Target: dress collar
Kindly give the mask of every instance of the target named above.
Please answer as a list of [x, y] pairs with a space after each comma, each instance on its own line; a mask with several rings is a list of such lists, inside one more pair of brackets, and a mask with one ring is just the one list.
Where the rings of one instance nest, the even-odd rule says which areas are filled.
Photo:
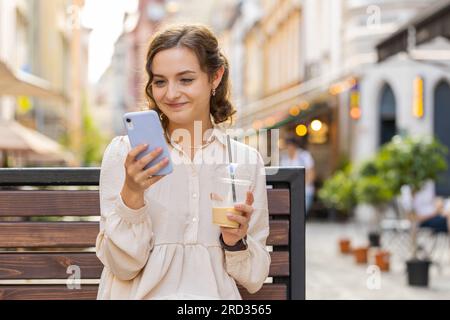
[[[227, 141], [226, 134], [222, 128], [221, 128], [217, 125], [213, 125], [212, 132], [212, 133], [209, 137], [206, 143], [210, 143], [215, 139], [220, 142], [223, 146], [227, 147]], [[178, 146], [177, 142], [171, 139], [169, 139], [169, 136], [166, 130], [164, 130], [165, 132], [166, 140], [173, 146]]]
[[[206, 144], [209, 144], [216, 140], [224, 147], [226, 148], [227, 146], [227, 136], [225, 132], [222, 128], [217, 125], [213, 125], [212, 132], [212, 133], [206, 141]], [[179, 146], [177, 142], [172, 139], [169, 138], [169, 134], [165, 129], [164, 132], [167, 142], [175, 148], [178, 149]]]
[[216, 138], [223, 146], [225, 146], [227, 145], [227, 141], [225, 132], [219, 126], [215, 125], [213, 127], [213, 131], [211, 135], [208, 140], [208, 142], [212, 139]]

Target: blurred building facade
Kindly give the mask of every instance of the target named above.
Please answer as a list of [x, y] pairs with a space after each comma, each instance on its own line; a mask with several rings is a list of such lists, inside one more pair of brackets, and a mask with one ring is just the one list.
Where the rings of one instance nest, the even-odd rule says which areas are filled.
[[[245, 129], [279, 128], [282, 137], [295, 134], [307, 139], [318, 168], [319, 180], [324, 180], [346, 161], [360, 162], [374, 154], [384, 142], [400, 132], [433, 134], [433, 95], [447, 96], [448, 66], [398, 57], [378, 61], [376, 46], [416, 16], [447, 0], [254, 0], [236, 0], [210, 1], [208, 5], [194, 0], [184, 1], [140, 0], [137, 15], [125, 17], [124, 32], [117, 42], [112, 64], [99, 85], [107, 94], [102, 103], [113, 109], [111, 120], [116, 135], [123, 134], [121, 115], [127, 111], [138, 110], [146, 106], [144, 90], [146, 80], [145, 67], [145, 55], [150, 37], [160, 26], [168, 23], [193, 21], [191, 12], [200, 12], [194, 21], [208, 24], [219, 34], [221, 48], [229, 59], [231, 67], [232, 94], [238, 113], [236, 126]], [[415, 86], [418, 78], [422, 78], [424, 115], [417, 118], [412, 111], [416, 98]], [[425, 48], [447, 48], [448, 40], [442, 37], [421, 45]], [[314, 120], [317, 126], [310, 126]]]
[[[35, 50], [36, 37], [32, 31], [33, 26], [36, 24], [33, 13], [35, 8], [35, 3], [31, 1], [23, 1], [4, 1], [0, 2], [0, 61], [13, 70], [24, 70], [31, 72], [33, 65], [33, 57]], [[15, 97], [9, 97], [2, 96], [0, 102], [2, 107], [0, 110], [2, 119], [9, 120], [14, 118], [16, 103]]]
[[[236, 1], [225, 4], [217, 12], [232, 11], [227, 21], [215, 26], [219, 33], [222, 47], [230, 60], [233, 90], [233, 99], [237, 105], [237, 126], [246, 129], [279, 128], [281, 137], [296, 134], [296, 130], [299, 125], [308, 125], [314, 120], [321, 120], [323, 124], [318, 142], [309, 146], [324, 177], [332, 170], [333, 164], [329, 160], [337, 158], [335, 124], [331, 120], [333, 116], [335, 102], [327, 100], [327, 87], [322, 85], [325, 76], [340, 64], [332, 46], [338, 47], [337, 23], [340, 16], [336, 7], [336, 0], [318, 6], [319, 1], [298, 1], [294, 0], [268, 1], [253, 1]], [[327, 20], [327, 25], [319, 22]]]
[[[39, 130], [55, 139], [59, 138], [68, 131], [76, 135], [80, 134], [81, 119], [81, 105], [87, 94], [87, 84], [88, 48], [89, 30], [82, 27], [78, 16], [85, 0], [52, 0], [50, 1], [35, 1], [35, 14], [36, 24], [33, 29], [36, 36], [35, 72], [48, 81], [68, 99], [66, 104], [52, 104], [46, 101], [36, 101], [36, 105], [34, 115], [36, 126]], [[75, 122], [77, 127], [72, 127]]]
[[[386, 143], [396, 134], [402, 132], [414, 134], [419, 133], [433, 134], [424, 122], [418, 123], [413, 115], [412, 109], [414, 96], [414, 81], [416, 76], [428, 74], [432, 72], [429, 67], [409, 61], [398, 61], [391, 63], [378, 63], [376, 45], [427, 8], [442, 1], [437, 0], [421, 1], [408, 0], [405, 1], [371, 1], [369, 7], [366, 1], [348, 1], [347, 6], [347, 20], [342, 48], [346, 48], [343, 55], [345, 65], [344, 73], [357, 79], [357, 86], [352, 90], [335, 91], [342, 105], [346, 105], [341, 115], [347, 125], [342, 127], [347, 131], [342, 135], [343, 146], [352, 160], [359, 162], [374, 154], [382, 144]], [[357, 108], [359, 103], [360, 110], [351, 115], [351, 97], [353, 93], [360, 102], [353, 106]], [[444, 68], [437, 67], [436, 72], [442, 75], [446, 72]]]
[[[375, 143], [383, 144], [386, 134], [401, 133], [429, 135], [433, 135], [450, 150], [450, 127], [448, 123], [450, 116], [450, 0], [435, 1], [429, 6], [425, 8], [406, 24], [384, 39], [377, 46], [378, 58], [380, 69], [373, 71], [373, 79], [379, 92], [371, 92], [372, 96], [378, 93], [375, 112], [368, 110], [369, 116], [377, 117], [378, 127]], [[435, 191], [437, 195], [448, 197], [450, 193], [450, 165], [446, 172], [441, 174], [435, 185]], [[384, 115], [388, 111], [391, 115], [391, 121], [386, 123]], [[450, 154], [447, 154], [447, 163], [450, 164]]]
[[[40, 132], [57, 141], [70, 131], [69, 135], [80, 135], [81, 117], [81, 88], [87, 87], [87, 59], [89, 30], [81, 28], [79, 13], [84, 4], [84, 0], [51, 0], [47, 1], [27, 0], [0, 1], [0, 62], [4, 63], [14, 73], [24, 74], [27, 79], [37, 79], [32, 85], [43, 83], [41, 90], [50, 89], [59, 95], [60, 99], [50, 99], [34, 98], [32, 93], [27, 91], [25, 86], [22, 92], [13, 97], [0, 97], [0, 107], [1, 118], [5, 120], [16, 120], [25, 126]], [[79, 34], [79, 43], [74, 43], [75, 34]], [[77, 80], [74, 79], [74, 72], [77, 72]], [[74, 132], [74, 123], [78, 126]]]
[[102, 109], [101, 114], [109, 114], [108, 120], [103, 123], [103, 128], [112, 128], [104, 131], [113, 136], [125, 134], [122, 119], [122, 115], [127, 112], [142, 110], [147, 104], [145, 96], [145, 87], [147, 76], [145, 71], [146, 55], [150, 38], [167, 17], [168, 14], [166, 6], [168, 1], [160, 0], [140, 0], [137, 13], [129, 14], [124, 17], [123, 32], [116, 42], [111, 64], [102, 77], [96, 87], [96, 96], [97, 108]]
[[[372, 155], [395, 134], [401, 132], [433, 134], [431, 112], [419, 119], [413, 116], [414, 88], [415, 79], [419, 76], [425, 79], [424, 103], [432, 110], [432, 88], [449, 76], [447, 66], [425, 64], [415, 61], [389, 61], [378, 63], [376, 45], [420, 13], [444, 0], [415, 1], [316, 0], [295, 1], [291, 0], [267, 1], [250, 0], [246, 1], [227, 1], [218, 12], [227, 12], [224, 8], [232, 8], [227, 21], [220, 24], [221, 42], [231, 61], [233, 77], [233, 97], [238, 105], [238, 126], [245, 128], [279, 128], [282, 136], [299, 133], [303, 135], [306, 127], [309, 147], [319, 167], [319, 179], [324, 180], [345, 160], [360, 162]], [[447, 39], [438, 39], [426, 45], [446, 47]], [[313, 130], [310, 123], [314, 120], [321, 120], [320, 130]], [[396, 100], [394, 110], [392, 106], [393, 96]]]

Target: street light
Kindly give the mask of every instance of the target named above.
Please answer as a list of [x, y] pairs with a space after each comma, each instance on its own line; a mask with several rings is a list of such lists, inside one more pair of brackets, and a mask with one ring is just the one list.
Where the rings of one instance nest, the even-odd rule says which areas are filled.
[[300, 113], [300, 108], [297, 106], [293, 106], [295, 107], [291, 107], [289, 111], [289, 114], [294, 117], [298, 116]]
[[308, 130], [306, 126], [302, 124], [301, 124], [296, 127], [296, 134], [301, 137], [305, 136], [307, 134]]
[[312, 121], [311, 125], [311, 129], [315, 131], [320, 131], [322, 127], [322, 122], [319, 120], [315, 120], [313, 121]]

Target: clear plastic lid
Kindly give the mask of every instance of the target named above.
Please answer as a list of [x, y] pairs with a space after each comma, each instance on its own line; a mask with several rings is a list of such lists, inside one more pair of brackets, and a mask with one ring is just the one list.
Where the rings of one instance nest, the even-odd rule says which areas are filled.
[[235, 185], [244, 186], [250, 186], [252, 185], [252, 181], [248, 179], [234, 179], [230, 178], [218, 177], [217, 179], [220, 183], [229, 184], [231, 185], [233, 182]]

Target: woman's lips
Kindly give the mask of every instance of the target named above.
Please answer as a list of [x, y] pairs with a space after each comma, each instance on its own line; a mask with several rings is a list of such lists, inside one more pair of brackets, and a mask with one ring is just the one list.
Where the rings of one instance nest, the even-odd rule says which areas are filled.
[[186, 105], [188, 103], [177, 103], [175, 104], [167, 104], [167, 106], [171, 107], [169, 108], [177, 109], [182, 107]]

